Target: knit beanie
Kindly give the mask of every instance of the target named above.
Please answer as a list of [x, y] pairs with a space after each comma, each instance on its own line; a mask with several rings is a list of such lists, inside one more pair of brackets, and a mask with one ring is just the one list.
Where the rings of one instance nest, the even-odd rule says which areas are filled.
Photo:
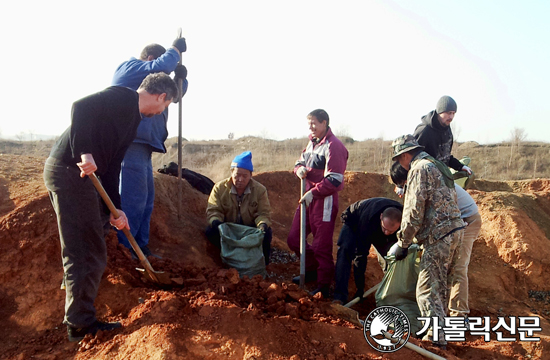
[[251, 152], [249, 151], [245, 151], [234, 158], [231, 164], [231, 168], [236, 168], [234, 167], [246, 169], [252, 172], [253, 171], [252, 156]]
[[456, 112], [457, 110], [457, 105], [454, 99], [449, 96], [442, 96], [438, 101], [436, 106], [436, 110], [437, 114], [452, 111]]

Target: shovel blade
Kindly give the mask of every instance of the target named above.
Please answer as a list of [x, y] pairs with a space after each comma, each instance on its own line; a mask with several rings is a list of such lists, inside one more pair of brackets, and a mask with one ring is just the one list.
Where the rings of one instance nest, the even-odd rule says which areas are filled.
[[140, 268], [136, 268], [137, 272], [138, 270], [147, 281], [159, 284], [167, 285], [171, 285], [172, 281], [169, 274], [164, 272], [158, 271], [154, 271], [150, 272], [145, 269]]
[[362, 325], [359, 319], [359, 313], [356, 311], [342, 305], [338, 304], [331, 304], [332, 311], [338, 316], [343, 319], [352, 323], [360, 327], [362, 326]]

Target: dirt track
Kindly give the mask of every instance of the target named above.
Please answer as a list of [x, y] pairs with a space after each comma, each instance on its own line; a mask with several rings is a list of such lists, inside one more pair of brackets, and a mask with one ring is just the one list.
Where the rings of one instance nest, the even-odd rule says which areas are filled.
[[[177, 179], [157, 173], [155, 180], [157, 195], [152, 224], [151, 248], [165, 258], [152, 262], [154, 269], [169, 271], [184, 280], [184, 287], [162, 290], [142, 282], [127, 251], [119, 246], [113, 233], [107, 240], [109, 260], [96, 303], [99, 318], [122, 321], [123, 329], [87, 338], [79, 344], [68, 343], [63, 324], [64, 291], [59, 289], [62, 275], [56, 220], [41, 178], [44, 159], [12, 155], [0, 155], [0, 315], [0, 359], [232, 359], [422, 359], [419, 355], [406, 349], [386, 355], [374, 351], [364, 340], [361, 330], [331, 314], [327, 301], [311, 298], [290, 283], [290, 278], [299, 272], [298, 262], [284, 262], [285, 241], [298, 197], [299, 183], [290, 172], [257, 173], [254, 177], [267, 187], [273, 209], [274, 245], [281, 250], [279, 260], [268, 267], [269, 278], [239, 279], [234, 272], [219, 265], [202, 234], [207, 196], [195, 190], [184, 181], [183, 216], [178, 221], [176, 200]], [[410, 341], [449, 359], [549, 359], [550, 319], [549, 292], [550, 180], [541, 180], [506, 182], [477, 181], [470, 193], [479, 205], [484, 224], [479, 239], [475, 242], [470, 269], [470, 298], [471, 316], [490, 316], [494, 322], [498, 316], [539, 316], [541, 320], [541, 342], [495, 342], [486, 343], [479, 337], [469, 336], [466, 342], [451, 343], [447, 351], [441, 351], [415, 339]], [[395, 197], [386, 176], [376, 174], [346, 173], [346, 189], [340, 194], [341, 210], [355, 200], [375, 196]], [[383, 276], [372, 254], [367, 273], [367, 286], [376, 284]], [[364, 318], [375, 306], [371, 299], [356, 308]]]

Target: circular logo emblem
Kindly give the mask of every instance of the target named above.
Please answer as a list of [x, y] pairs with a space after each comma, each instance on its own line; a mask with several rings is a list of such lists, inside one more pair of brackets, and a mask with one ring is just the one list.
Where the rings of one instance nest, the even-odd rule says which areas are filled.
[[402, 310], [392, 306], [382, 306], [373, 310], [367, 317], [364, 322], [364, 326], [363, 333], [366, 340], [373, 349], [382, 352], [395, 352], [404, 346], [407, 342], [410, 336], [410, 323], [408, 318]]

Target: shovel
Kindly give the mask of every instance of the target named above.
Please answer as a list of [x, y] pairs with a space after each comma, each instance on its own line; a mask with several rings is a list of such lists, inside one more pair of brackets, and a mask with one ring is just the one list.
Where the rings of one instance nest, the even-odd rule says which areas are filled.
[[[300, 205], [300, 280], [299, 285], [302, 290], [305, 286], [306, 261], [306, 205], [302, 202]], [[305, 193], [306, 189], [306, 180], [304, 177], [301, 181], [301, 197], [303, 197]]]
[[[429, 359], [438, 360], [445, 360], [445, 358], [431, 352], [411, 343], [407, 342], [404, 345], [404, 346], [409, 349], [416, 352]], [[382, 330], [381, 329], [383, 336], [392, 341], [393, 344], [394, 340], [392, 337], [392, 334], [386, 331]], [[403, 345], [405, 341], [406, 340], [400, 339], [399, 340], [399, 345]]]
[[[178, 181], [178, 191], [177, 200], [178, 208], [177, 206], [178, 216], [178, 220], [182, 221], [181, 220], [182, 212], [182, 194], [183, 190], [182, 171], [182, 97], [180, 97], [178, 103], [178, 166], [178, 179], [181, 181]], [[177, 86], [178, 86], [178, 95], [182, 88], [183, 80], [179, 79]], [[177, 38], [182, 38], [182, 28], [180, 27], [177, 32]], [[179, 65], [182, 65], [182, 54], [180, 53]]]
[[[358, 312], [349, 308], [361, 300], [361, 297], [357, 297], [344, 305], [336, 304], [331, 304], [332, 310], [336, 312], [338, 316], [358, 326], [362, 326], [360, 321]], [[365, 298], [369, 295], [377, 291], [381, 283], [378, 283], [368, 290], [362, 295], [362, 298]]]
[[[123, 231], [130, 243], [133, 249], [138, 256], [141, 263], [145, 269], [136, 268], [145, 278], [145, 279], [158, 284], [169, 285], [173, 282], [172, 281], [169, 274], [164, 272], [154, 271], [151, 265], [137, 244], [134, 238], [128, 229], [124, 227]], [[119, 213], [97, 177], [95, 173], [93, 173], [88, 176], [92, 181], [95, 187], [106, 204], [113, 215], [115, 219], [119, 217]]]

